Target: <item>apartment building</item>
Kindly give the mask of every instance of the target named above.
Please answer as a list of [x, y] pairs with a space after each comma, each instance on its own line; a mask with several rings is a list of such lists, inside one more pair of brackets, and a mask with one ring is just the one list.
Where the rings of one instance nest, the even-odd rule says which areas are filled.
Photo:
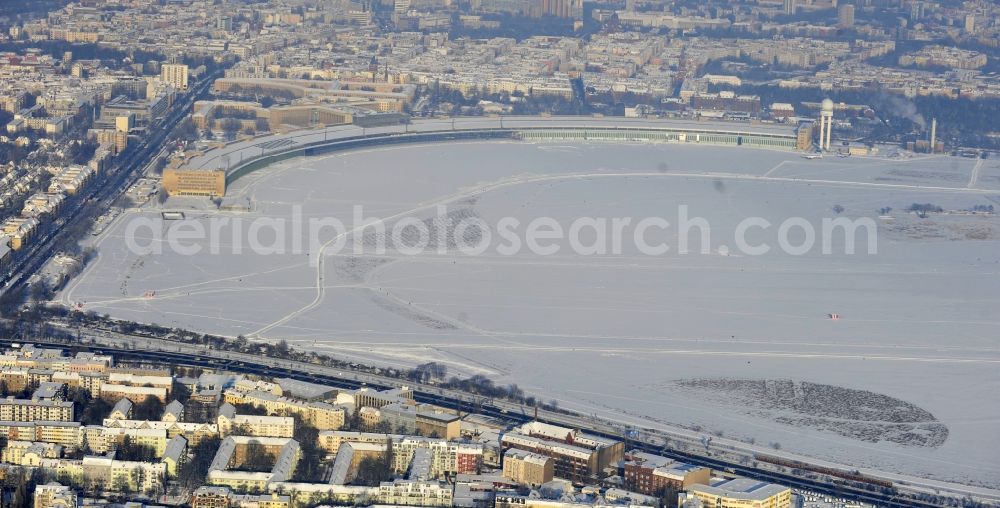
[[323, 402], [307, 401], [279, 396], [271, 392], [259, 391], [242, 391], [231, 389], [224, 392], [225, 401], [231, 404], [251, 404], [265, 409], [269, 415], [297, 414], [312, 426], [320, 430], [338, 430], [344, 425], [346, 415], [343, 407]]
[[449, 486], [438, 482], [404, 480], [396, 480], [391, 482], [383, 482], [379, 485], [378, 496], [379, 502], [387, 505], [433, 507], [448, 507], [452, 506], [453, 489]]
[[96, 483], [101, 484], [113, 490], [119, 487], [124, 487], [131, 491], [145, 492], [163, 488], [167, 466], [161, 462], [156, 463], [118, 460], [106, 457], [86, 456], [82, 462], [83, 475]]
[[58, 421], [69, 422], [73, 421], [74, 411], [73, 403], [69, 402], [47, 399], [18, 399], [8, 396], [0, 400], [0, 421], [26, 422], [43, 421]]
[[503, 477], [524, 485], [537, 486], [552, 480], [554, 476], [554, 460], [548, 456], [537, 454], [514, 448], [506, 450], [503, 456], [502, 473]]
[[189, 80], [189, 67], [185, 64], [163, 64], [161, 67], [161, 80], [170, 84], [178, 90], [184, 91], [188, 90]]
[[24, 441], [14, 440], [16, 441], [9, 441], [0, 454], [0, 458], [5, 463], [33, 467], [38, 467], [41, 463], [42, 459], [60, 458], [63, 451], [63, 447], [57, 444], [51, 443]]
[[440, 478], [446, 475], [455, 473], [466, 474], [474, 474], [478, 472], [482, 464], [483, 447], [479, 444], [452, 442], [442, 439], [427, 438], [410, 436], [405, 436], [400, 439], [394, 439], [392, 443], [393, 449], [394, 469], [401, 473], [407, 471], [413, 459], [415, 452], [419, 449], [430, 449], [430, 478]]
[[53, 482], [43, 485], [36, 486], [33, 498], [33, 508], [76, 508], [78, 504], [77, 494], [73, 488]]
[[74, 450], [80, 447], [82, 436], [82, 427], [79, 422], [65, 421], [30, 421], [26, 422], [6, 421], [0, 421], [0, 436], [10, 441], [18, 440], [54, 443]]
[[217, 424], [220, 434], [224, 436], [235, 433], [242, 435], [265, 437], [289, 438], [293, 436], [294, 430], [294, 419], [291, 417], [237, 414], [233, 406], [227, 403], [219, 409], [219, 414], [217, 418]]
[[103, 383], [100, 388], [100, 397], [105, 400], [110, 401], [115, 401], [126, 398], [135, 403], [140, 403], [149, 398], [158, 398], [162, 403], [166, 401], [168, 393], [165, 388], [152, 386], [137, 386]]
[[[293, 474], [300, 457], [298, 441], [288, 438], [280, 438], [237, 436], [231, 436], [224, 439], [220, 445], [209, 468], [208, 481], [211, 485], [226, 486], [236, 489], [259, 490], [264, 489], [269, 483], [287, 481]], [[260, 447], [275, 458], [271, 472], [244, 471], [239, 469], [248, 461], [248, 454], [253, 452], [256, 447]]]
[[426, 405], [414, 405], [395, 402], [379, 408], [380, 420], [388, 423], [391, 429], [408, 434], [418, 434], [431, 437], [437, 437], [447, 439], [455, 439], [460, 436], [461, 426], [461, 421], [458, 415], [436, 409]]
[[711, 470], [704, 467], [683, 463], [667, 458], [636, 451], [632, 451], [625, 455], [624, 474], [624, 487], [638, 493], [648, 495], [661, 495], [667, 491], [679, 492], [695, 484], [709, 484], [711, 477]]
[[360, 443], [385, 446], [392, 440], [403, 437], [379, 433], [370, 433], [350, 431], [320, 431], [318, 439], [318, 446], [332, 455], [338, 454], [342, 445], [346, 443]]
[[505, 433], [501, 440], [501, 447], [504, 452], [511, 447], [550, 457], [554, 460], [554, 472], [556, 477], [577, 481], [602, 477], [604, 470], [620, 461], [624, 454], [624, 444], [620, 442], [586, 434], [575, 430], [537, 422], [528, 423], [513, 431]]

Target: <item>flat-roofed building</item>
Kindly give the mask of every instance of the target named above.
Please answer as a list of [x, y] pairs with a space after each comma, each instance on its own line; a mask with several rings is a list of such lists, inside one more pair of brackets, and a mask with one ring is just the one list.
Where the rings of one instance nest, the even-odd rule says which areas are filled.
[[460, 436], [461, 426], [461, 421], [458, 415], [446, 412], [424, 405], [405, 404], [396, 402], [383, 406], [379, 409], [380, 420], [388, 423], [391, 429], [408, 434], [418, 434], [431, 437], [436, 437], [448, 439], [456, 439]]
[[452, 507], [453, 490], [449, 485], [434, 481], [395, 480], [391, 482], [383, 482], [379, 485], [378, 498], [379, 502], [384, 504], [400, 506], [445, 507]]
[[64, 421], [30, 421], [26, 422], [6, 421], [0, 421], [0, 436], [10, 441], [16, 440], [31, 441], [60, 444], [66, 448], [74, 450], [78, 449], [81, 444], [81, 426], [80, 422]]
[[210, 170], [167, 168], [163, 173], [162, 180], [163, 188], [169, 195], [206, 196], [211, 197], [224, 196], [226, 187], [225, 169]]
[[123, 151], [128, 145], [128, 132], [115, 129], [91, 129], [91, 133], [99, 144], [113, 147], [115, 153]]
[[0, 398], [0, 420], [5, 421], [27, 422], [40, 421], [73, 421], [74, 410], [72, 402], [45, 399], [41, 400], [27, 399], [17, 399], [13, 397]]
[[170, 84], [179, 90], [188, 90], [189, 70], [187, 64], [163, 64], [161, 67], [161, 80]]
[[355, 392], [355, 403], [356, 407], [369, 407], [380, 408], [389, 404], [396, 403], [409, 404], [413, 404], [413, 392], [407, 387], [402, 387], [393, 389], [380, 391], [369, 388], [361, 388]]
[[692, 496], [700, 500], [704, 508], [791, 508], [791, 489], [785, 486], [743, 478], [715, 482], [710, 485], [692, 485], [687, 490], [687, 495]]
[[624, 487], [632, 491], [647, 495], [661, 495], [668, 491], [679, 492], [694, 484], [708, 484], [711, 479], [711, 469], [681, 462], [672, 459], [636, 451], [632, 451], [625, 455], [624, 472]]
[[803, 151], [809, 150], [813, 145], [814, 122], [801, 122], [796, 129], [796, 149]]

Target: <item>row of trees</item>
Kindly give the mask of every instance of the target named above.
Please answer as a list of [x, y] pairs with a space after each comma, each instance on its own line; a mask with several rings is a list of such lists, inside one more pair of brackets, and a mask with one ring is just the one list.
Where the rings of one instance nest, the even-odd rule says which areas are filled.
[[358, 485], [369, 486], [378, 486], [381, 482], [393, 480], [394, 467], [393, 444], [391, 438], [387, 444], [386, 451], [382, 454], [378, 456], [366, 456], [360, 463], [357, 469], [354, 483]]
[[61, 306], [39, 307], [36, 312], [29, 315], [22, 313], [23, 321], [16, 326], [6, 325], [14, 335], [29, 341], [30, 337], [61, 338], [70, 342], [81, 338], [67, 335], [46, 324], [44, 320], [57, 319], [68, 319], [72, 325], [92, 326], [125, 334], [138, 334], [173, 341], [203, 345], [216, 349], [296, 361], [411, 381], [422, 379], [437, 382], [438, 386], [492, 398], [500, 398], [552, 411], [566, 411], [559, 408], [557, 401], [545, 402], [527, 394], [515, 384], [497, 385], [490, 379], [482, 375], [476, 375], [466, 378], [453, 376], [442, 382], [447, 373], [446, 366], [433, 362], [410, 369], [402, 369], [359, 364], [342, 360], [313, 351], [307, 352], [291, 348], [284, 339], [271, 343], [252, 342], [242, 336], [232, 339], [175, 328], [162, 327], [156, 324], [142, 324], [129, 321], [112, 319], [108, 315], [100, 316], [92, 312], [85, 313], [71, 310]]
[[876, 88], [865, 90], [821, 90], [817, 88], [790, 89], [768, 84], [759, 85], [747, 84], [737, 88], [738, 93], [759, 95], [763, 104], [778, 102], [790, 103], [801, 111], [803, 102], [819, 102], [828, 97], [837, 102], [868, 105], [883, 119], [887, 120], [870, 133], [869, 142], [899, 142], [913, 135], [923, 136], [932, 118], [937, 118], [937, 138], [949, 145], [990, 149], [1000, 149], [1000, 139], [990, 136], [995, 129], [995, 120], [1000, 114], [1000, 99], [984, 98], [952, 98], [941, 96], [918, 96], [911, 100], [889, 91]]

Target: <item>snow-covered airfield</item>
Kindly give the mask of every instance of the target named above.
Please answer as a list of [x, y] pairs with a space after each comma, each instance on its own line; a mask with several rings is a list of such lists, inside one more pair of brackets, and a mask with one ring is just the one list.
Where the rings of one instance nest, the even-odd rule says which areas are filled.
[[[62, 293], [64, 303], [111, 316], [222, 334], [276, 339], [358, 361], [403, 366], [438, 360], [456, 375], [483, 374], [584, 413], [612, 414], [645, 427], [663, 422], [701, 428], [845, 464], [992, 487], [1000, 484], [1000, 221], [994, 215], [932, 214], [924, 219], [903, 211], [913, 203], [932, 203], [948, 211], [1000, 205], [1000, 163], [939, 156], [804, 159], [794, 152], [680, 144], [480, 142], [396, 146], [287, 160], [241, 178], [227, 191], [229, 200], [252, 203], [253, 212], [206, 211], [191, 200], [171, 199], [166, 208], [187, 208], [187, 221], [209, 222], [223, 217], [291, 219], [298, 204], [303, 217], [336, 217], [350, 226], [353, 205], [363, 205], [366, 219], [414, 217], [439, 227], [438, 205], [445, 205], [452, 219], [475, 216], [494, 226], [506, 216], [524, 223], [547, 216], [567, 227], [575, 218], [661, 217], [676, 225], [679, 205], [711, 224], [711, 253], [701, 254], [697, 233], [690, 236], [692, 254], [679, 254], [676, 227], [658, 233], [671, 250], [655, 257], [638, 252], [628, 232], [621, 254], [579, 255], [564, 241], [558, 254], [542, 256], [526, 250], [506, 256], [491, 248], [476, 256], [431, 247], [419, 255], [365, 252], [324, 252], [324, 262], [317, 264], [318, 251], [263, 255], [232, 253], [230, 236], [213, 255], [206, 240], [199, 255], [131, 253], [125, 239], [131, 220], [159, 218], [159, 210], [126, 214], [98, 239], [100, 257]], [[832, 255], [823, 255], [819, 246], [798, 257], [778, 249], [778, 226], [789, 217], [802, 217], [819, 229], [823, 217], [871, 218], [878, 224], [877, 254], [868, 254], [861, 234], [855, 255], [844, 254], [843, 235], [834, 238]], [[760, 256], [740, 254], [733, 241], [737, 223], [758, 215], [774, 225], [749, 235], [752, 244], [771, 243], [772, 251]]]

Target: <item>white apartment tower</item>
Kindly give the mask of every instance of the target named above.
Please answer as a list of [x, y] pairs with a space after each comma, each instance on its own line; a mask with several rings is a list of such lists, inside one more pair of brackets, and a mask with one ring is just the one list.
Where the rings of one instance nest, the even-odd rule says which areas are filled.
[[188, 66], [185, 64], [163, 64], [161, 67], [161, 80], [170, 84], [175, 88], [179, 90], [188, 90]]

